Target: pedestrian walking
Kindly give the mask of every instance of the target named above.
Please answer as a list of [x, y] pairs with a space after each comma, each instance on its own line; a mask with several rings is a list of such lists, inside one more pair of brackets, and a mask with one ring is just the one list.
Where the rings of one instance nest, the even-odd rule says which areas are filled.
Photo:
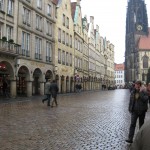
[[139, 119], [139, 128], [141, 128], [141, 127], [144, 123], [145, 115], [148, 108], [148, 95], [145, 87], [143, 86], [141, 86], [141, 81], [137, 81], [136, 83], [135, 81], [135, 86], [134, 90], [131, 91], [129, 106], [129, 111], [131, 114], [131, 123], [130, 125], [128, 139], [127, 138], [126, 142], [131, 143], [133, 142], [133, 140], [136, 124], [138, 117]]
[[133, 143], [131, 146], [130, 150], [150, 150], [150, 139], [149, 141], [150, 137], [150, 120], [148, 120], [141, 128], [137, 134]]
[[45, 93], [46, 99], [45, 97], [42, 101], [44, 104], [44, 101], [47, 101], [47, 106], [50, 106], [50, 102], [51, 96], [50, 89], [51, 79], [48, 79], [48, 80], [45, 85]]
[[6, 98], [10, 97], [8, 90], [8, 83], [5, 78], [3, 81], [3, 94]]
[[79, 90], [77, 91], [81, 92], [82, 86], [80, 83], [78, 86], [78, 87]]
[[149, 98], [149, 108], [150, 106], [150, 83], [148, 83], [147, 90]]
[[57, 84], [55, 80], [53, 80], [50, 86], [50, 92], [52, 96], [53, 100], [51, 107], [52, 106], [53, 108], [53, 102], [55, 102], [56, 107], [58, 105], [57, 100], [57, 96], [59, 89]]
[[79, 92], [79, 85], [78, 82], [75, 86], [76, 92]]

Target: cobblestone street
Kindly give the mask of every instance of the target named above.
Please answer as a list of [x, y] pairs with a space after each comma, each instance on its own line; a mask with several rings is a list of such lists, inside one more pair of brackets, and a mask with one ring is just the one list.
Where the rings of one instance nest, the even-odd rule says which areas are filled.
[[[128, 145], [125, 143], [125, 139], [127, 138], [130, 121], [130, 114], [128, 113], [129, 91], [121, 89], [116, 90], [108, 91], [84, 92], [71, 94], [61, 95], [58, 96], [58, 107], [47, 107], [47, 104], [40, 101], [44, 97], [39, 97], [25, 98], [24, 100], [20, 99], [20, 101], [10, 100], [6, 102], [3, 100], [0, 104], [0, 150], [127, 150]], [[146, 119], [150, 118], [150, 109], [147, 114]]]

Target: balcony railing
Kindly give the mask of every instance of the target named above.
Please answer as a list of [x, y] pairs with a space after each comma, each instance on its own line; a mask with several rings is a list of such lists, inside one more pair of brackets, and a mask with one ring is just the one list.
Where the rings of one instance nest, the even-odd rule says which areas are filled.
[[36, 53], [35, 54], [35, 59], [43, 60], [42, 59], [42, 54]]
[[4, 40], [0, 39], [0, 52], [14, 54], [12, 53], [16, 54], [20, 54], [19, 53], [21, 50], [21, 45], [15, 44], [16, 43], [11, 43], [7, 41], [2, 41]]

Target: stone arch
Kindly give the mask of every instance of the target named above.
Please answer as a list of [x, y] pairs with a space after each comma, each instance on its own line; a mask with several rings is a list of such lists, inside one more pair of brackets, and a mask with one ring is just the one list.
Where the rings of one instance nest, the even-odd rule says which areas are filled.
[[12, 81], [15, 77], [15, 73], [14, 70], [12, 66], [9, 62], [5, 61], [1, 61], [0, 64], [0, 94], [3, 93], [3, 85], [4, 79], [8, 84], [8, 92], [10, 92], [11, 88], [11, 79]]
[[28, 66], [23, 65], [18, 69], [17, 78], [17, 82], [16, 80], [17, 84], [17, 95], [22, 96], [27, 96], [27, 81], [31, 80], [30, 79], [30, 75], [29, 70], [27, 67]]
[[47, 82], [48, 79], [53, 79], [53, 72], [51, 70], [47, 70], [45, 74], [45, 78]]
[[33, 94], [37, 94], [36, 95], [38, 94], [39, 96], [40, 92], [40, 84], [43, 80], [43, 77], [42, 72], [40, 68], [36, 68], [33, 73], [33, 81], [32, 86], [33, 90], [32, 88], [33, 92]]
[[5, 75], [9, 76], [9, 79], [14, 79], [15, 75], [15, 72], [12, 66], [13, 65], [6, 61], [1, 61], [0, 64], [0, 75], [4, 75], [7, 76]]

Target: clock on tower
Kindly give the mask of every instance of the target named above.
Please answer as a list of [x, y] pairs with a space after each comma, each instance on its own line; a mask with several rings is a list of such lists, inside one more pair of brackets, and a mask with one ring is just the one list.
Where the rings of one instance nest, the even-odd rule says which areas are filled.
[[142, 25], [139, 25], [139, 23], [136, 27], [137, 30], [140, 31], [143, 29]]

